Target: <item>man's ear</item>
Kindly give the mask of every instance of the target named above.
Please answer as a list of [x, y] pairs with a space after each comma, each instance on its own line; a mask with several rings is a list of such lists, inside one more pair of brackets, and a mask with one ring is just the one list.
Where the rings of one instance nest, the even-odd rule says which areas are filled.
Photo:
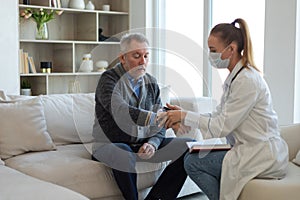
[[125, 54], [121, 54], [123, 53], [119, 54], [119, 59], [120, 61], [124, 66], [125, 62]]

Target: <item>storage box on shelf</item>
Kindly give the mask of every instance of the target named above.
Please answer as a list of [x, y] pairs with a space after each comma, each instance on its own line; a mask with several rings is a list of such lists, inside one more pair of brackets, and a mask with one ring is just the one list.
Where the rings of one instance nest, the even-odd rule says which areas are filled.
[[[94, 92], [96, 87], [97, 82], [102, 72], [93, 71], [88, 73], [83, 72], [79, 72], [80, 65], [82, 61], [83, 54], [90, 53], [97, 47], [97, 52], [94, 52], [92, 59], [94, 62], [94, 70], [95, 64], [98, 60], [105, 60], [111, 63], [117, 58], [119, 51], [119, 43], [117, 40], [105, 41], [99, 41], [100, 37], [100, 32], [104, 36], [114, 36], [129, 29], [129, 0], [116, 0], [112, 1], [104, 0], [95, 0], [91, 2], [95, 5], [95, 10], [91, 10], [67, 8], [57, 8], [51, 7], [51, 0], [31, 0], [30, 5], [22, 5], [23, 1], [19, 0], [19, 11], [27, 9], [25, 8], [52, 10], [62, 10], [63, 14], [48, 22], [49, 40], [35, 40], [35, 33], [36, 25], [33, 20], [20, 18], [19, 29], [20, 38], [19, 40], [21, 49], [33, 58], [37, 73], [20, 73], [20, 82], [25, 79], [29, 80], [32, 86], [32, 95], [67, 93], [73, 90], [68, 87], [75, 82], [80, 86], [80, 91], [85, 93]], [[39, 64], [44, 61], [52, 62], [52, 68], [51, 73], [42, 73]], [[101, 6], [105, 4], [110, 4], [110, 11], [103, 11]], [[102, 32], [98, 31], [102, 28]]]

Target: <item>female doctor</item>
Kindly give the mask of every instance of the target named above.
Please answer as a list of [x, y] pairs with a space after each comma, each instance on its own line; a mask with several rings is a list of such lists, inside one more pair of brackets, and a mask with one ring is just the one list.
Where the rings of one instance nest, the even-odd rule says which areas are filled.
[[208, 197], [211, 200], [232, 200], [237, 199], [245, 184], [250, 180], [254, 178], [264, 178], [279, 179], [284, 177], [286, 173], [288, 161], [288, 149], [286, 143], [280, 136], [277, 120], [277, 115], [273, 109], [270, 91], [265, 81], [254, 64], [252, 54], [252, 46], [247, 24], [243, 19], [237, 19], [230, 23], [224, 23], [216, 25], [211, 31], [208, 40], [210, 63], [217, 68], [226, 68], [231, 72], [225, 81], [220, 105], [218, 105], [215, 112], [208, 114], [199, 114], [182, 110], [178, 106], [168, 105], [172, 110], [165, 113], [164, 114], [165, 124], [167, 128], [178, 125], [178, 122], [185, 126], [193, 128], [199, 128], [204, 138], [211, 138], [226, 137], [232, 146], [231, 150], [227, 151], [213, 151], [204, 156], [197, 153], [187, 154], [185, 158], [185, 170], [190, 177]]

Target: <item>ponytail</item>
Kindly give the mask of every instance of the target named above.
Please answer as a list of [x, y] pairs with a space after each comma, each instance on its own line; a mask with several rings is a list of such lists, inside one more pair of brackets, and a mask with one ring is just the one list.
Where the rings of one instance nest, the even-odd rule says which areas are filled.
[[239, 19], [235, 19], [231, 24], [235, 27], [235, 23], [237, 23], [239, 24], [239, 28], [242, 34], [243, 42], [244, 44], [242, 56], [242, 60], [243, 66], [245, 66], [249, 65], [256, 69], [257, 71], [261, 71], [256, 67], [253, 56], [253, 48], [252, 43], [248, 26], [245, 20], [238, 18]]
[[[258, 71], [260, 71], [256, 66], [253, 57], [253, 49], [249, 30], [248, 26], [245, 20], [241, 19], [242, 18], [237, 18], [230, 24], [226, 23], [222, 23], [217, 25], [211, 30], [211, 34], [218, 36], [225, 44], [226, 45], [228, 45], [233, 42], [236, 42], [238, 46], [238, 53], [240, 53], [242, 57], [242, 63], [244, 67], [248, 67], [249, 65], [251, 66]], [[236, 22], [239, 26], [240, 27], [236, 27]]]

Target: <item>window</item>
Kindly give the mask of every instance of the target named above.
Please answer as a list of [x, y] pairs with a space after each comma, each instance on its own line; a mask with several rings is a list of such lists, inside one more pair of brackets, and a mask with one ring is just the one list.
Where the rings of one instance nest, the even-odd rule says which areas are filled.
[[[164, 85], [171, 85], [173, 96], [188, 97], [211, 96], [219, 101], [222, 91], [222, 85], [229, 71], [212, 69], [208, 64], [207, 51], [207, 41], [208, 33], [212, 26], [218, 23], [225, 22], [230, 23], [236, 18], [242, 18], [246, 20], [249, 26], [250, 32], [252, 39], [254, 50], [254, 55], [257, 66], [263, 71], [264, 42], [265, 0], [202, 0], [204, 1], [194, 0], [185, 1], [179, 0], [164, 0], [164, 14], [160, 16], [160, 21], [163, 21], [163, 29], [167, 30], [164, 36], [164, 51], [162, 55], [164, 56], [163, 63], [165, 67], [164, 76]], [[206, 87], [208, 91], [204, 91]]]
[[204, 1], [194, 0], [185, 1], [179, 0], [165, 0], [165, 17], [164, 22], [166, 31], [165, 38], [165, 50], [164, 54], [165, 58], [165, 85], [171, 85], [172, 96], [185, 97], [203, 96], [203, 58], [202, 54], [203, 50], [203, 18]]

